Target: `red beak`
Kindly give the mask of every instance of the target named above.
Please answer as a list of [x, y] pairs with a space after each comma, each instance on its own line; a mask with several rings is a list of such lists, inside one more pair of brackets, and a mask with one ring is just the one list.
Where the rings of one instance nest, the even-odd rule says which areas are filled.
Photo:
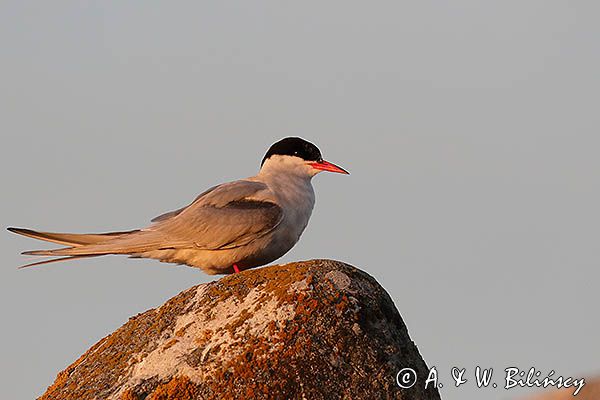
[[308, 164], [314, 168], [314, 169], [332, 172], [340, 173], [345, 174], [349, 174], [349, 172], [338, 166], [334, 164], [324, 160], [320, 160], [322, 161], [315, 162], [311, 162]]

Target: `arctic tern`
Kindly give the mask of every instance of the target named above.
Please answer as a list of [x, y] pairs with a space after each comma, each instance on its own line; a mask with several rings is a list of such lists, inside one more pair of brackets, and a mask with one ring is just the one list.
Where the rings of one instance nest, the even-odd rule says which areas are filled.
[[189, 205], [154, 218], [151, 225], [145, 228], [128, 231], [93, 234], [84, 234], [41, 232], [22, 228], [7, 228], [12, 232], [37, 239], [68, 246], [59, 249], [26, 251], [21, 254], [61, 257], [25, 265], [21, 268], [59, 261], [106, 255], [126, 255], [137, 258], [147, 258], [199, 268], [209, 274], [228, 274], [267, 264], [281, 257], [296, 244], [309, 221], [315, 200], [311, 179], [321, 171], [349, 174], [346, 170], [322, 159], [320, 150], [313, 144], [298, 137], [287, 137], [273, 144], [264, 156], [259, 173], [251, 177], [215, 186], [202, 193]]

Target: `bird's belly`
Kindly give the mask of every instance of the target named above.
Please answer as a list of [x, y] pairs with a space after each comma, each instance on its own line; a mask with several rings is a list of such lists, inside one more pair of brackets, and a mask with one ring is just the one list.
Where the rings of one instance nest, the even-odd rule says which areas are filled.
[[248, 269], [264, 265], [276, 260], [289, 251], [297, 241], [299, 235], [290, 230], [278, 229], [276, 231], [255, 240], [244, 246], [229, 249], [215, 250], [206, 250], [190, 248], [180, 249], [168, 249], [145, 252], [139, 256], [157, 259], [163, 262], [182, 264], [199, 268], [209, 274], [224, 274], [233, 272], [232, 267], [235, 263], [241, 269]]
[[295, 222], [290, 224], [285, 222], [280, 225], [271, 233], [259, 238], [245, 246], [236, 249], [240, 258], [235, 263], [242, 269], [248, 269], [264, 265], [272, 262], [278, 259], [287, 253], [298, 241], [300, 236], [306, 225], [306, 223], [294, 221]]
[[294, 246], [298, 239], [284, 232], [279, 232], [269, 240], [265, 241], [264, 245], [259, 247], [258, 251], [252, 251], [245, 257], [238, 262], [241, 269], [251, 268], [267, 264], [276, 260], [284, 255]]
[[151, 251], [137, 255], [139, 256], [157, 259], [163, 262], [182, 264], [199, 268], [209, 274], [224, 274], [233, 272], [232, 266], [236, 264], [240, 269], [249, 269], [271, 263], [284, 255], [296, 244], [307, 225], [310, 214], [302, 215], [292, 215], [285, 219], [271, 232], [250, 242], [245, 245], [228, 249], [214, 250], [206, 250], [195, 248], [171, 249], [164, 249]]

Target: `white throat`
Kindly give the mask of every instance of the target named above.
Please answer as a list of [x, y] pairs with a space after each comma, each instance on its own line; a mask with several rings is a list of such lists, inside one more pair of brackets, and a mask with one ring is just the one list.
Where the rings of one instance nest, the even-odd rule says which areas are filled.
[[311, 179], [315, 174], [313, 168], [307, 165], [305, 161], [297, 157], [275, 155], [266, 160], [257, 176], [258, 180], [262, 181], [268, 185], [281, 202], [289, 204], [291, 207], [303, 209], [304, 212], [308, 211], [309, 215], [314, 205], [314, 191], [311, 183]]
[[299, 178], [304, 178], [309, 180], [319, 172], [320, 172], [309, 165], [302, 158], [283, 155], [275, 155], [267, 159], [262, 166], [258, 175], [282, 175], [295, 176]]

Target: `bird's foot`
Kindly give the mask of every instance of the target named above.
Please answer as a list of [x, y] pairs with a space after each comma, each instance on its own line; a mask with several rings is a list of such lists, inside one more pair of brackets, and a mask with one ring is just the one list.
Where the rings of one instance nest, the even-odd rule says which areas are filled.
[[240, 273], [240, 271], [237, 265], [233, 264], [235, 265], [233, 265], [234, 273]]

